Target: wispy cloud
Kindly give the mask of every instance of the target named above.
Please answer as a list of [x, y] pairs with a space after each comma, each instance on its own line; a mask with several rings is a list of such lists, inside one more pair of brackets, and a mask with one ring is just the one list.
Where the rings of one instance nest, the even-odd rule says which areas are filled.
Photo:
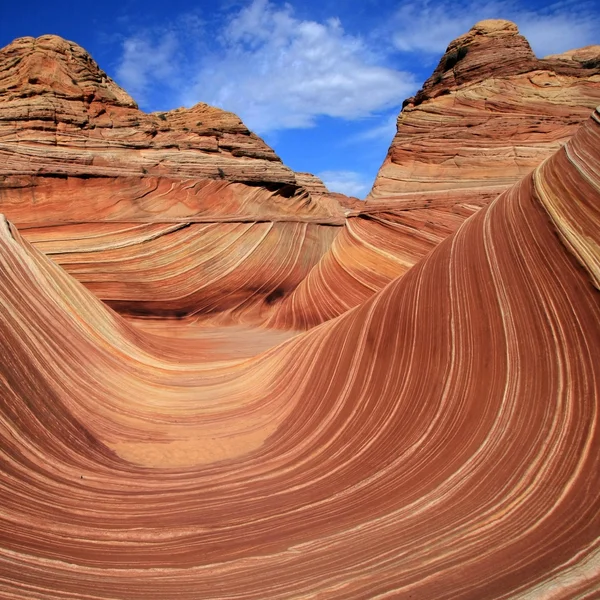
[[148, 99], [149, 89], [157, 79], [169, 82], [169, 86], [173, 85], [179, 76], [175, 58], [179, 48], [178, 42], [173, 32], [167, 32], [154, 42], [147, 36], [142, 36], [129, 38], [124, 41], [122, 58], [116, 73], [117, 78], [138, 101], [144, 102]]
[[385, 115], [377, 119], [377, 124], [363, 130], [356, 134], [351, 136], [347, 141], [350, 143], [357, 143], [368, 142], [378, 140], [383, 140], [389, 142], [390, 144], [396, 132], [398, 115], [396, 111], [391, 114]]
[[529, 41], [535, 53], [539, 56], [543, 56], [598, 42], [598, 32], [600, 28], [600, 19], [597, 12], [589, 2], [578, 2], [567, 0], [550, 4], [538, 10], [533, 10], [522, 4], [508, 0], [501, 0], [482, 2], [472, 0], [459, 4], [446, 0], [437, 1], [426, 0], [418, 3], [405, 3], [389, 21], [386, 27], [396, 48], [403, 52], [418, 52], [434, 54], [442, 53], [450, 41], [467, 31], [478, 21], [485, 19], [500, 18], [514, 21], [518, 26], [520, 31]]
[[418, 83], [412, 74], [383, 64], [381, 54], [371, 50], [364, 39], [346, 33], [339, 19], [332, 19], [321, 22], [297, 19], [290, 5], [279, 6], [268, 0], [256, 0], [230, 14], [216, 35], [217, 45], [211, 51], [195, 52], [193, 46], [184, 46], [170, 31], [139, 34], [124, 43], [122, 60], [117, 72], [118, 81], [144, 100], [151, 86], [168, 76], [182, 83], [176, 104], [192, 105], [201, 100], [239, 114], [249, 127], [261, 133], [289, 128], [311, 127], [320, 115], [356, 120], [399, 105], [405, 97], [417, 89]]
[[363, 199], [370, 190], [372, 182], [372, 178], [364, 174], [353, 171], [337, 170], [325, 171], [318, 174], [330, 191], [340, 192], [349, 196], [353, 196], [357, 198]]
[[350, 119], [361, 118], [388, 107], [397, 106], [416, 85], [413, 75], [381, 65], [362, 39], [346, 34], [339, 19], [330, 19], [324, 22], [297, 19], [289, 4], [280, 8], [267, 0], [255, 0], [231, 19], [222, 33], [221, 54], [202, 67], [196, 78], [196, 84], [187, 91], [185, 102], [191, 105], [201, 93], [207, 101], [240, 114], [250, 127], [262, 132], [280, 129], [312, 126], [319, 115]]

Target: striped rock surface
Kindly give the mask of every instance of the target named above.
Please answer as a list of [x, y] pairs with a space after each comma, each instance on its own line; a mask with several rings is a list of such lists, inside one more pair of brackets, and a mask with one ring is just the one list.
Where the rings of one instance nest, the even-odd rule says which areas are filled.
[[536, 58], [526, 39], [520, 35], [516, 25], [508, 21], [490, 20], [478, 23], [470, 31], [451, 42], [437, 67], [416, 96], [408, 99], [398, 119], [397, 132], [367, 200], [368, 205], [398, 209], [433, 207], [451, 207], [457, 204], [472, 203], [476, 205], [487, 203], [542, 162], [572, 136], [580, 124], [600, 102], [600, 46], [592, 46], [542, 59]]
[[[153, 220], [159, 207], [167, 218], [208, 219], [251, 217], [274, 218], [300, 214], [309, 218], [329, 221], [343, 218], [345, 212], [317, 177], [303, 173], [297, 177], [262, 140], [248, 129], [236, 115], [202, 103], [190, 108], [147, 114], [140, 110], [132, 98], [104, 73], [85, 50], [76, 44], [53, 35], [19, 38], [0, 50], [0, 207], [18, 223], [34, 215], [46, 225], [55, 222], [79, 222], [90, 219], [119, 220]], [[319, 193], [314, 199], [303, 184]]]
[[600, 102], [600, 46], [591, 46], [538, 60], [514, 23], [500, 20], [478, 22], [470, 31], [451, 42], [436, 69], [416, 96], [407, 100], [398, 119], [396, 134], [359, 218], [348, 216], [345, 229], [307, 278], [271, 318], [270, 323], [283, 328], [288, 322], [299, 328], [307, 328], [337, 316], [360, 303], [418, 262], [465, 220], [537, 166], [565, 143]]
[[[236, 115], [202, 103], [191, 108], [148, 114], [140, 111], [132, 98], [104, 73], [85, 50], [76, 44], [53, 35], [19, 38], [0, 51], [0, 175], [11, 177], [1, 186], [6, 190], [21, 186], [34, 185], [38, 178], [90, 177], [130, 177], [157, 176], [176, 179], [203, 178], [298, 187], [294, 172], [284, 166], [273, 150], [247, 128]], [[65, 221], [70, 218], [66, 210]]]
[[[53, 36], [19, 39], [0, 52], [0, 148], [6, 158], [0, 178], [0, 208], [24, 235], [123, 315], [194, 317], [221, 322], [260, 322], [281, 329], [306, 329], [337, 316], [364, 301], [422, 259], [469, 216], [564, 143], [600, 99], [599, 47], [590, 47], [538, 61], [512, 22], [486, 21], [451, 43], [439, 66], [416, 97], [408, 101], [399, 118], [398, 132], [366, 204], [330, 193], [314, 175], [291, 172], [259, 138], [247, 130], [236, 116], [200, 103], [195, 108], [148, 115], [138, 110], [133, 100], [109, 79], [80, 46]], [[191, 253], [182, 250], [189, 240]]]
[[258, 222], [156, 223], [87, 223], [48, 227], [40, 226], [22, 229], [23, 235], [39, 249], [60, 265], [106, 303], [124, 315], [156, 318], [173, 317], [177, 318], [192, 317], [215, 323], [260, 323], [270, 315], [279, 301], [303, 281], [331, 245], [340, 228], [308, 222]]
[[600, 113], [596, 112], [563, 149], [467, 221], [416, 266], [346, 314], [285, 341], [263, 338], [242, 358], [230, 357], [218, 337], [191, 337], [189, 345], [162, 347], [159, 334], [132, 326], [28, 242], [4, 219], [0, 224], [0, 594], [6, 598], [193, 598], [591, 598], [600, 587], [600, 292]]
[[201, 103], [192, 108], [147, 114], [138, 109], [133, 99], [103, 72], [84, 49], [55, 35], [19, 39], [0, 50], [0, 210], [34, 243], [101, 298], [125, 314], [180, 317], [200, 315], [210, 320], [217, 312], [224, 321], [264, 320], [276, 302], [299, 284], [331, 244], [350, 210], [313, 175], [293, 173], [258, 136], [249, 131], [236, 115]]

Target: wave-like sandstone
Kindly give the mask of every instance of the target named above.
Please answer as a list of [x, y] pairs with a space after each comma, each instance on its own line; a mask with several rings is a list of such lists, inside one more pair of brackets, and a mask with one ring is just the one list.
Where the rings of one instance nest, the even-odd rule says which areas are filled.
[[[144, 114], [78, 45], [53, 36], [19, 39], [0, 51], [0, 148], [7, 158], [0, 170], [0, 209], [37, 245], [104, 300], [124, 314], [154, 316], [191, 316], [224, 322], [263, 322], [281, 329], [307, 329], [358, 305], [417, 263], [466, 219], [556, 150], [600, 101], [599, 46], [539, 60], [512, 23], [486, 20], [452, 43], [417, 97], [408, 100], [399, 118], [398, 131], [366, 205], [328, 193], [321, 181], [307, 173], [294, 173], [234, 115], [203, 104], [166, 113]], [[193, 240], [190, 253], [182, 257], [182, 240]]]
[[23, 230], [25, 237], [103, 300], [122, 314], [158, 317], [202, 317], [204, 321], [240, 322], [258, 323], [265, 319], [279, 300], [297, 287], [329, 248], [339, 228], [306, 222], [265, 222], [199, 223], [86, 223], [79, 225], [28, 228]]
[[369, 211], [368, 207], [362, 209], [361, 214], [347, 217], [345, 226], [338, 234], [330, 248], [291, 294], [285, 296], [268, 318], [268, 324], [274, 327], [304, 330], [336, 317], [365, 301], [394, 279], [404, 274], [436, 246], [458, 228], [466, 218], [476, 212], [474, 207], [466, 207], [450, 212], [434, 208], [417, 209], [395, 213], [389, 212]]
[[184, 347], [165, 358], [149, 334], [136, 330], [22, 238], [6, 220], [0, 225], [1, 377], [0, 591], [5, 597], [50, 598], [278, 598], [301, 597], [339, 598], [584, 597], [600, 587], [600, 444], [598, 355], [600, 351], [600, 300], [596, 284], [600, 275], [600, 113], [595, 112], [575, 138], [534, 172], [475, 215], [414, 268], [352, 311], [250, 359], [198, 361]]
[[139, 110], [132, 98], [112, 81], [80, 46], [53, 35], [36, 38], [19, 38], [0, 51], [0, 208], [23, 234], [101, 298], [125, 314], [177, 317], [195, 315], [211, 318], [218, 313], [223, 321], [259, 320], [271, 312], [274, 304], [297, 286], [332, 243], [349, 210], [313, 174], [291, 172], [260, 138], [248, 130], [236, 115], [201, 103], [191, 108], [148, 114]]
[[493, 20], [479, 22], [467, 33], [452, 42], [433, 73], [416, 96], [407, 100], [398, 119], [396, 135], [359, 217], [350, 216], [331, 249], [292, 295], [285, 298], [271, 323], [284, 328], [289, 322], [300, 328], [307, 328], [337, 316], [364, 301], [396, 277], [405, 273], [470, 216], [533, 169], [565, 143], [600, 102], [600, 46], [593, 46], [538, 60], [513, 22]]
[[[78, 46], [52, 36], [18, 39], [0, 54], [0, 159], [0, 212], [0, 321], [0, 597], [13, 599], [382, 598], [593, 598], [600, 587], [600, 111], [582, 111], [600, 86], [593, 47], [537, 61], [509, 23], [488, 21], [451, 44], [449, 53], [471, 43], [453, 68], [457, 96], [463, 86], [495, 85], [545, 64], [567, 82], [561, 105], [541, 91], [538, 104], [561, 106], [532, 141], [532, 160], [520, 182], [518, 169], [498, 178], [460, 195], [472, 167], [448, 175], [446, 192], [427, 204], [371, 200], [358, 211], [354, 200], [329, 194], [315, 177], [291, 172], [235, 116], [205, 106], [145, 116]], [[490, 115], [488, 131], [481, 123], [481, 160], [498, 149], [502, 132]], [[451, 92], [407, 104], [399, 121], [448, 97]], [[204, 111], [214, 125], [208, 133], [189, 132], [196, 111]], [[221, 140], [229, 128], [231, 148], [201, 149], [199, 138]], [[490, 73], [509, 37], [515, 43], [515, 54]], [[112, 127], [88, 127], [94, 118], [112, 118]], [[422, 132], [415, 133], [414, 148], [427, 148]], [[165, 152], [174, 139], [182, 142], [178, 153]], [[154, 121], [166, 130], [146, 136]]]

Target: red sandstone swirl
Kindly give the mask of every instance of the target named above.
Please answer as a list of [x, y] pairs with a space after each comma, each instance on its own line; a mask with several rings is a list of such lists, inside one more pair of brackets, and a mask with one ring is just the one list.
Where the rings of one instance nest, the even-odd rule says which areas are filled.
[[304, 279], [330, 246], [348, 211], [315, 175], [293, 173], [258, 136], [249, 131], [236, 115], [201, 103], [192, 108], [147, 114], [99, 68], [83, 48], [56, 36], [18, 39], [0, 51], [0, 209], [30, 240], [105, 301], [125, 314], [160, 316], [199, 316], [237, 322], [260, 320]]
[[519, 34], [516, 25], [507, 21], [482, 21], [451, 43], [434, 72], [416, 96], [408, 99], [398, 119], [397, 132], [359, 219], [350, 217], [331, 249], [292, 295], [285, 299], [271, 322], [280, 327], [293, 322], [295, 327], [307, 328], [339, 315], [363, 301], [418, 262], [467, 218], [533, 169], [565, 143], [600, 102], [600, 46], [593, 46], [542, 59], [536, 59], [526, 39]]
[[600, 274], [600, 114], [596, 111], [576, 137], [536, 170], [466, 222], [415, 267], [351, 311], [250, 359], [201, 361], [191, 346], [165, 355], [150, 335], [139, 333], [3, 222], [0, 226], [0, 507], [0, 594], [6, 598], [427, 598], [591, 598], [600, 588], [600, 295], [595, 286]]

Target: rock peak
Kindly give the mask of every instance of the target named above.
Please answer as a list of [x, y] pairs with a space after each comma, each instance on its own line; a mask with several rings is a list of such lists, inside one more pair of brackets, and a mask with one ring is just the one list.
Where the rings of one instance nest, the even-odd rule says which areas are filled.
[[83, 99], [89, 101], [93, 99], [109, 104], [128, 107], [137, 107], [135, 101], [108, 76], [82, 47], [57, 35], [47, 34], [37, 38], [29, 37], [18, 38], [1, 50], [2, 60], [0, 71], [0, 102], [33, 96], [51, 96], [73, 100]]
[[526, 39], [520, 35], [517, 25], [511, 21], [498, 19], [489, 19], [480, 21], [473, 26], [469, 31], [452, 41], [447, 48], [447, 52], [458, 47], [463, 47], [473, 45], [483, 45], [487, 46], [491, 44], [500, 48], [506, 48], [515, 46], [518, 48], [526, 48], [526, 53], [534, 55]]
[[469, 31], [452, 41], [448, 46], [438, 65], [431, 76], [415, 96], [406, 100], [404, 106], [410, 105], [417, 106], [423, 102], [452, 92], [466, 85], [477, 84], [491, 77], [507, 77], [546, 69], [558, 75], [572, 76], [591, 75], [600, 65], [598, 46], [592, 46], [541, 59], [537, 58], [526, 38], [520, 34], [516, 24], [506, 20], [494, 19], [477, 22]]
[[[149, 113], [139, 110], [134, 100], [103, 71], [84, 48], [57, 35], [18, 38], [0, 51], [0, 201], [18, 194], [18, 203], [23, 209], [35, 198], [24, 189], [35, 190], [36, 203], [42, 186], [53, 197], [78, 197], [82, 202], [57, 203], [48, 212], [38, 211], [46, 220], [69, 221], [69, 206], [76, 205], [80, 219], [88, 197], [95, 197], [94, 219], [98, 219], [98, 198], [110, 199], [115, 193], [126, 200], [118, 205], [127, 206], [127, 218], [138, 219], [129, 209], [137, 210], [138, 201], [162, 186], [169, 191], [160, 193], [161, 214], [182, 217], [222, 219], [224, 213], [228, 218], [251, 219], [255, 217], [281, 219], [299, 218], [339, 223], [345, 216], [345, 210], [315, 176], [295, 175], [263, 140], [249, 130], [237, 115], [201, 102], [192, 107]], [[155, 219], [157, 210], [154, 204], [151, 213]], [[17, 144], [19, 152], [11, 150]]]
[[481, 35], [495, 36], [504, 35], [514, 35], [519, 33], [517, 25], [511, 21], [499, 19], [488, 19], [477, 22], [472, 28], [471, 31]]

